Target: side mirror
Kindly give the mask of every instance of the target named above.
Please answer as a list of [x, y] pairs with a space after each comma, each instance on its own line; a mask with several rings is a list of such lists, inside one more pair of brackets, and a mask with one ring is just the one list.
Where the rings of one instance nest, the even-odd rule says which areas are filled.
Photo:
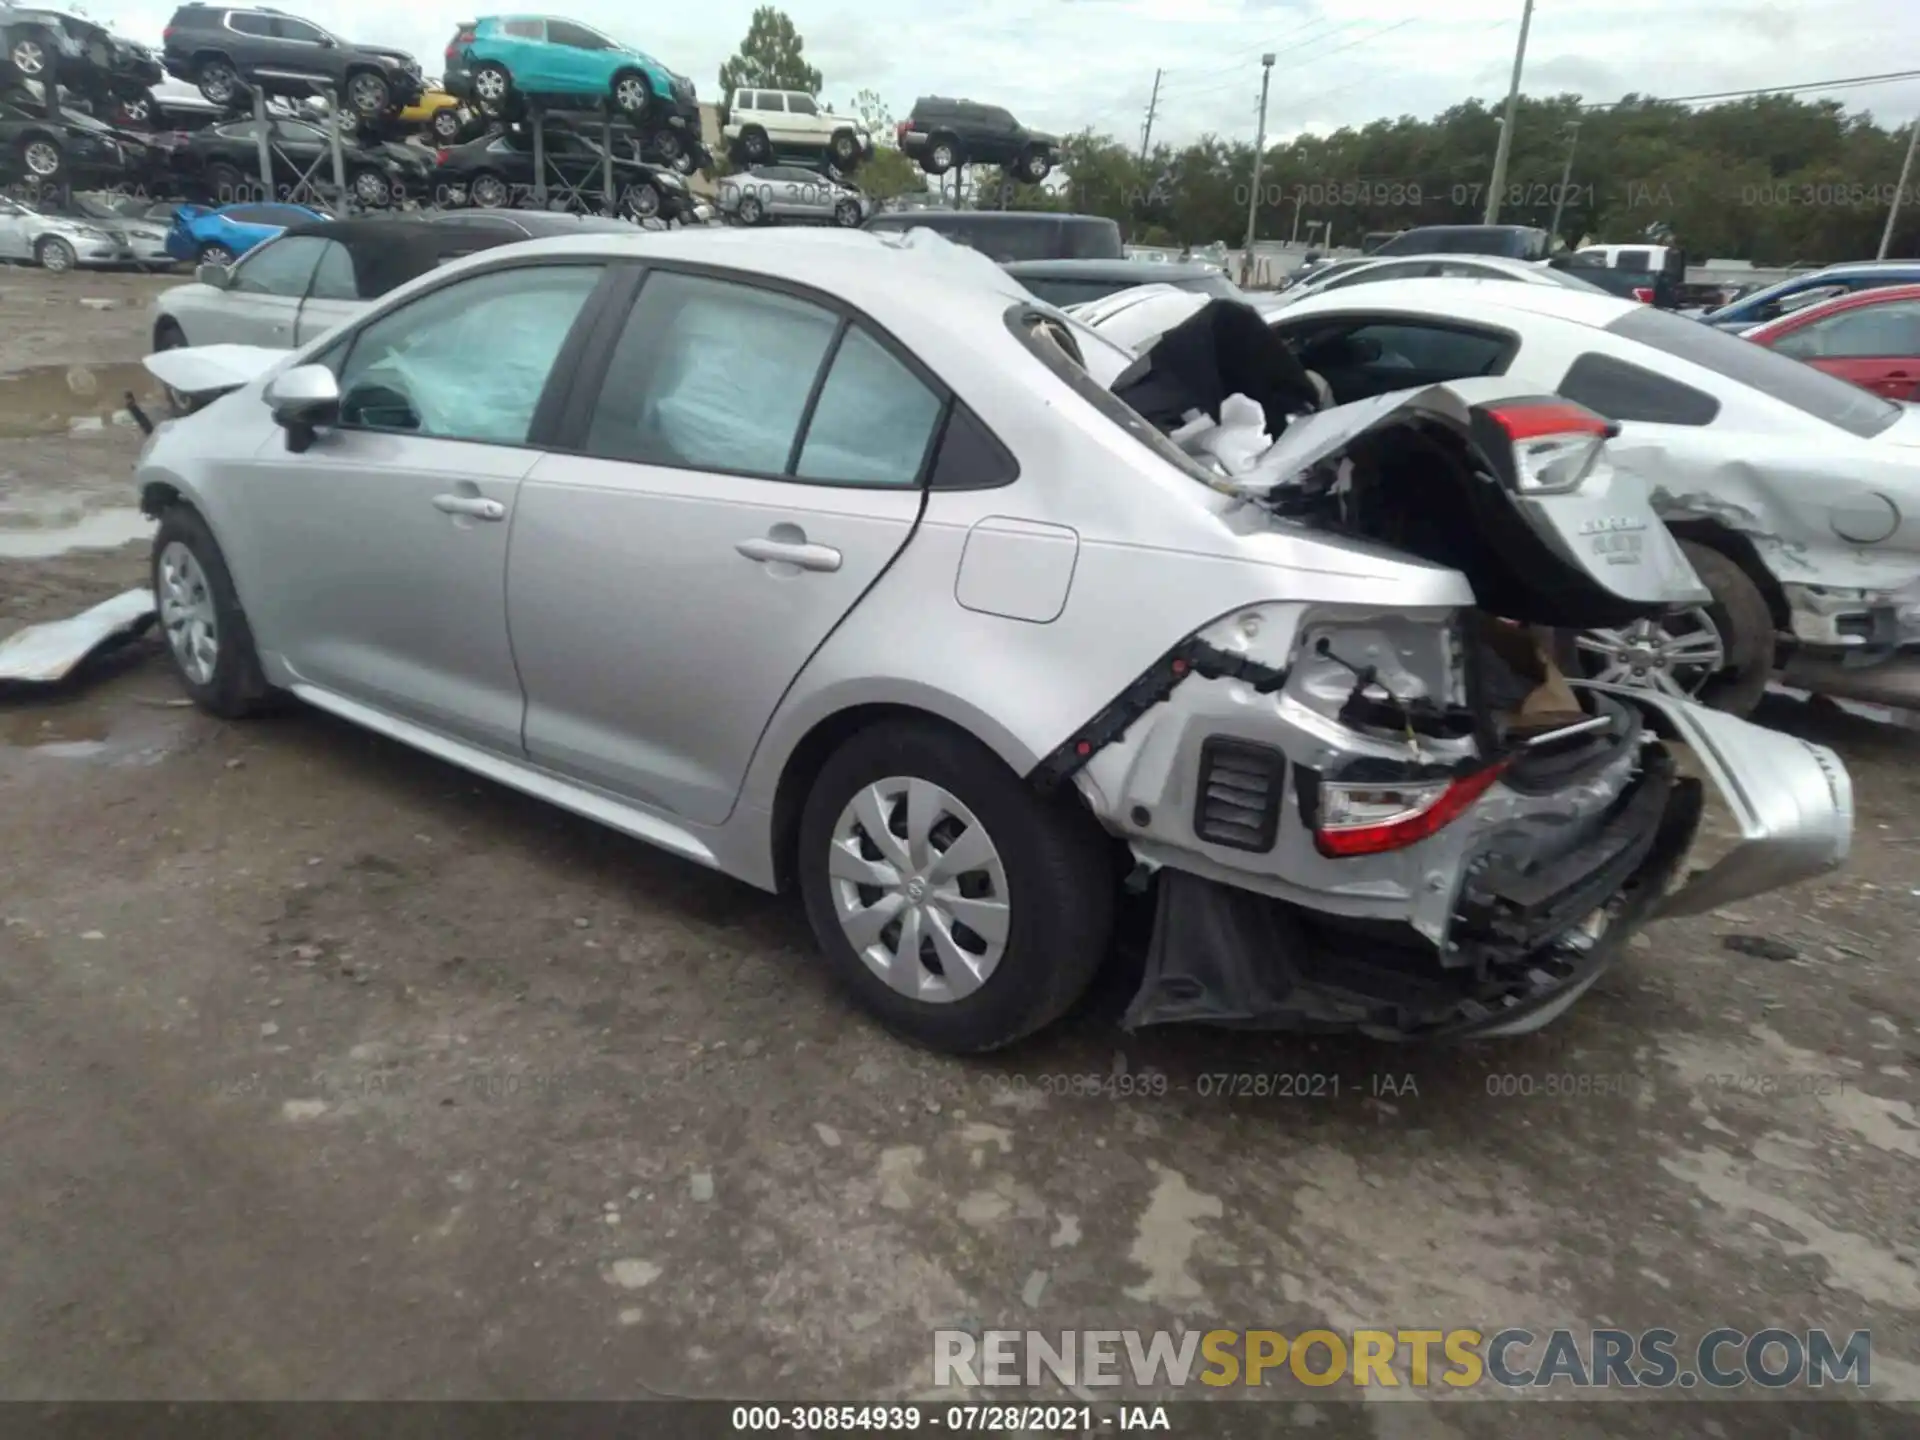
[[213, 263], [202, 263], [196, 268], [195, 277], [197, 282], [216, 289], [224, 290], [230, 287], [231, 273], [229, 267]]
[[296, 367], [278, 376], [267, 385], [263, 398], [271, 409], [274, 420], [287, 431], [287, 448], [297, 453], [305, 451], [311, 444], [319, 427], [337, 422], [340, 406], [340, 394], [336, 376], [324, 365], [311, 364]]

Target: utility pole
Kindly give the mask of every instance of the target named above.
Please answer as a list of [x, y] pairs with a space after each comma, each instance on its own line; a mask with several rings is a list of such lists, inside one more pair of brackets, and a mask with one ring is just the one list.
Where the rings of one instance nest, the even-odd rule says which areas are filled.
[[1920, 118], [1916, 118], [1910, 134], [1909, 142], [1877, 253], [1877, 259], [1886, 260], [1893, 238], [1896, 223], [1905, 189], [1909, 181], [1915, 157], [1916, 145], [1920, 145]]
[[1552, 220], [1549, 229], [1549, 238], [1558, 235], [1573, 164], [1580, 124], [1578, 120], [1568, 122], [1567, 130], [1569, 145], [1561, 183], [1556, 197]]
[[1501, 130], [1498, 142], [1483, 224], [1497, 224], [1501, 193], [1505, 185], [1510, 150], [1515, 127], [1525, 51], [1533, 8], [1533, 0], [1525, 0], [1522, 19]]
[[1276, 59], [1275, 53], [1269, 52], [1262, 55], [1263, 73], [1256, 146], [1254, 152], [1246, 234], [1243, 249], [1243, 279], [1251, 273], [1257, 213], [1260, 196], [1260, 184], [1265, 142], [1265, 131], [1271, 71]]
[[1151, 133], [1157, 109], [1157, 96], [1161, 83], [1163, 71], [1157, 68], [1143, 130], [1140, 154], [1140, 163], [1144, 166], [1149, 149]]

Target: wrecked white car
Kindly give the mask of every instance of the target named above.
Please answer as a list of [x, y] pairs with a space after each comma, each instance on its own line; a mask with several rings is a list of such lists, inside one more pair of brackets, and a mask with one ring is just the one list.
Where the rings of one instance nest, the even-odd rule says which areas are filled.
[[[548, 240], [460, 260], [404, 287], [316, 346], [256, 354], [256, 375], [235, 389], [238, 351], [201, 377], [221, 398], [156, 430], [137, 467], [163, 624], [182, 685], [205, 709], [235, 718], [287, 694], [755, 885], [798, 889], [827, 962], [864, 1005], [904, 1036], [954, 1052], [1001, 1047], [1064, 1014], [1107, 957], [1122, 884], [1152, 891], [1158, 911], [1148, 972], [1127, 1023], [1196, 1021], [1432, 1037], [1517, 1033], [1545, 1022], [1590, 986], [1639, 924], [1818, 875], [1845, 857], [1853, 813], [1848, 776], [1832, 752], [1671, 698], [1566, 684], [1529, 626], [1629, 623], [1701, 592], [1591, 412], [1497, 378], [1325, 411], [1250, 310], [1223, 303], [1137, 361], [1088, 337], [984, 263], [932, 237], [820, 232], [805, 241], [748, 231]], [[1681, 876], [1705, 792], [1676, 768], [1678, 745], [1731, 805], [1741, 839], [1708, 873]], [[1628, 564], [1592, 540], [1629, 524], [1651, 530]]]
[[[1582, 403], [1622, 424], [1610, 462], [1645, 479], [1658, 512], [1711, 592], [1711, 603], [1580, 636], [1578, 666], [1588, 677], [1697, 698], [1733, 713], [1750, 712], [1777, 671], [1787, 683], [1841, 697], [1920, 706], [1920, 408], [1889, 401], [1721, 331], [1634, 302], [1555, 287], [1457, 279], [1389, 281], [1309, 297], [1266, 317], [1304, 365], [1324, 378], [1338, 402], [1469, 376], [1502, 375]], [[1105, 313], [1081, 315], [1112, 340], [1137, 348], [1194, 310], [1198, 304], [1143, 290], [1103, 301]], [[1618, 555], [1644, 542], [1638, 531], [1610, 531]]]

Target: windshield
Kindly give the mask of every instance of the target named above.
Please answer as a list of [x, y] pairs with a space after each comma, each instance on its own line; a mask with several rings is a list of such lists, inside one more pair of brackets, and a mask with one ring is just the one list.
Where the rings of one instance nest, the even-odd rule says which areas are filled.
[[1638, 306], [1606, 327], [1609, 331], [1694, 364], [1763, 393], [1773, 399], [1862, 438], [1878, 435], [1896, 422], [1904, 412], [1899, 405], [1808, 365], [1693, 319], [1679, 317], [1648, 307]]
[[73, 197], [74, 209], [86, 217], [104, 219], [121, 217], [129, 212], [118, 209], [114, 203], [108, 199], [100, 196], [82, 194]]
[[1172, 282], [1182, 289], [1207, 295], [1216, 298], [1244, 301], [1249, 297], [1223, 273], [1215, 272], [1206, 274], [1179, 278]]

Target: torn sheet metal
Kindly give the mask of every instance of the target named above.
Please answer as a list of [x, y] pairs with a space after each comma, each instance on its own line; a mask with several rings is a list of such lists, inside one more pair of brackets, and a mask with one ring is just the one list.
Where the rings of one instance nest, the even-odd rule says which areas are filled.
[[190, 398], [207, 398], [246, 387], [289, 358], [288, 350], [233, 344], [183, 347], [149, 354], [142, 362], [147, 370], [168, 387]]
[[110, 643], [129, 639], [142, 633], [154, 621], [156, 610], [153, 593], [146, 589], [131, 589], [68, 619], [29, 626], [0, 641], [0, 682], [50, 684], [63, 680], [86, 659]]

